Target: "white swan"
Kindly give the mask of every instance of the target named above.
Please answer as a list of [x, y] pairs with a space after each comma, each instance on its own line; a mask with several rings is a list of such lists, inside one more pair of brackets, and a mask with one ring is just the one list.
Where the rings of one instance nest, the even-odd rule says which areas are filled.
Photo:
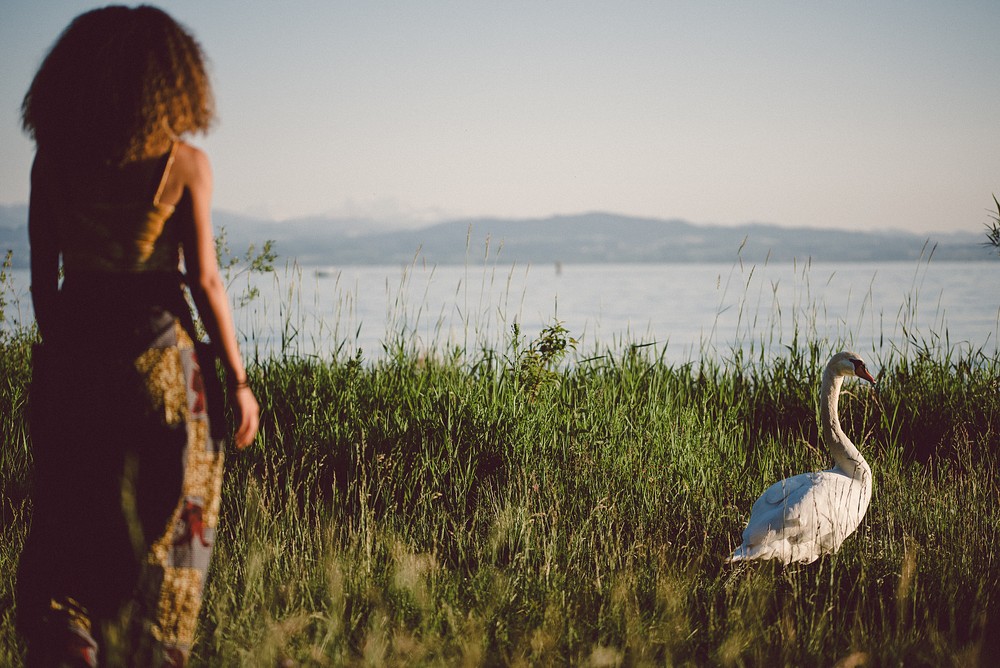
[[835, 465], [832, 469], [796, 475], [771, 485], [753, 505], [747, 526], [742, 535], [743, 542], [726, 561], [730, 562], [754, 559], [778, 559], [787, 564], [794, 561], [811, 563], [824, 554], [836, 552], [846, 537], [853, 533], [865, 515], [871, 498], [871, 469], [857, 448], [841, 429], [838, 416], [838, 400], [844, 376], [856, 376], [875, 384], [874, 379], [859, 356], [850, 352], [840, 352], [832, 357], [824, 370], [820, 394], [822, 438], [831, 452]]

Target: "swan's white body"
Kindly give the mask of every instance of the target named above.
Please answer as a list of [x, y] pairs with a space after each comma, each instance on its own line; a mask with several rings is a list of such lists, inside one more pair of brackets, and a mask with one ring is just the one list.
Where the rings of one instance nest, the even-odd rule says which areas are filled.
[[857, 376], [874, 383], [873, 378], [855, 353], [843, 352], [834, 356], [824, 370], [820, 395], [822, 436], [836, 464], [832, 469], [796, 475], [771, 485], [753, 504], [748, 524], [742, 535], [743, 542], [727, 560], [777, 559], [786, 564], [793, 562], [811, 563], [824, 554], [836, 552], [846, 538], [856, 530], [868, 508], [872, 491], [870, 467], [856, 447], [841, 429], [838, 414], [838, 400], [844, 376]]

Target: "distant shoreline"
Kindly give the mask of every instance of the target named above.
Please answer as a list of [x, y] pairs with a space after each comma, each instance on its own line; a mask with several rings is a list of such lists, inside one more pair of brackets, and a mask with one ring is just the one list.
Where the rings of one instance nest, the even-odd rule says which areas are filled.
[[[440, 265], [461, 265], [481, 262], [591, 264], [626, 263], [652, 264], [722, 262], [907, 262], [929, 257], [939, 261], [998, 261], [1000, 255], [986, 244], [986, 233], [948, 232], [921, 234], [902, 231], [854, 231], [841, 229], [795, 228], [756, 223], [733, 226], [699, 225], [682, 220], [642, 218], [599, 212], [525, 220], [482, 218], [447, 221], [416, 229], [393, 229], [391, 224], [371, 220], [315, 217], [278, 222], [257, 219], [223, 211], [213, 213], [216, 230], [224, 230], [228, 247], [237, 254], [272, 239], [280, 259], [295, 259], [301, 266], [409, 264], [415, 260]], [[0, 206], [0, 250], [13, 249], [13, 267], [28, 267], [27, 206]]]

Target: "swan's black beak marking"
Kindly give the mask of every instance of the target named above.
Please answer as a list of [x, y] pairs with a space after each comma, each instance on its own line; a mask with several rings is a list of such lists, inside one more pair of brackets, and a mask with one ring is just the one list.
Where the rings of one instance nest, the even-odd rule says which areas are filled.
[[865, 366], [864, 362], [858, 359], [851, 360], [854, 367], [856, 376], [862, 378], [870, 383], [874, 386], [877, 386], [877, 383]]

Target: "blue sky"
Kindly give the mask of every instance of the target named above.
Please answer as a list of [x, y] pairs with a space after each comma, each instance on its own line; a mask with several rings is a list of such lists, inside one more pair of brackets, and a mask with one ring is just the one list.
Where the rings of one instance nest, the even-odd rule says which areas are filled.
[[[384, 2], [177, 0], [158, 4], [194, 31], [210, 57], [221, 118], [213, 134], [193, 140], [209, 152], [216, 172], [216, 208], [280, 219], [311, 214], [369, 215], [413, 224], [458, 216], [538, 217], [595, 210], [723, 224], [757, 221], [782, 225], [925, 231], [981, 231], [1000, 185], [1000, 2], [545, 2]], [[47, 48], [71, 19], [95, 4], [66, 0], [5, 0], [0, 12], [0, 204], [26, 202], [33, 145], [19, 130], [19, 103]]]

